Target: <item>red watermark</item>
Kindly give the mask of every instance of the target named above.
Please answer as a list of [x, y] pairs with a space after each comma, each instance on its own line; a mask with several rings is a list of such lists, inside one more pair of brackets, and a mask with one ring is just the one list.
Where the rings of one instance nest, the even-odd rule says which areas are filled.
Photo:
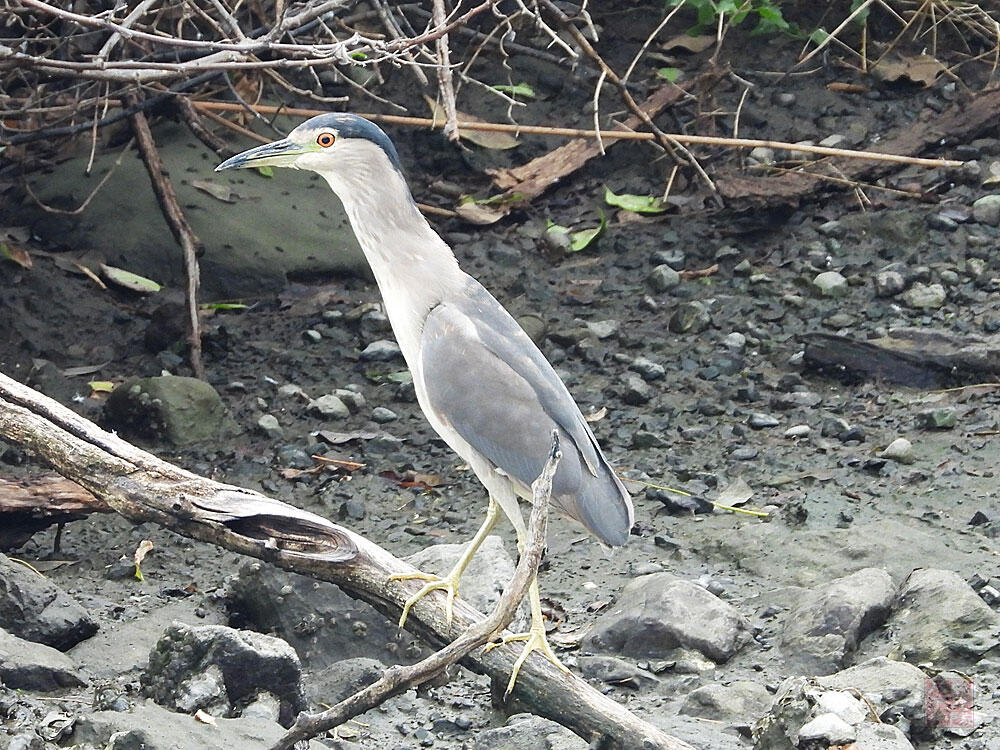
[[925, 684], [925, 699], [924, 706], [928, 724], [942, 729], [963, 730], [971, 730], [977, 727], [973, 708], [975, 687], [972, 681], [954, 672], [940, 673], [935, 679], [926, 679]]

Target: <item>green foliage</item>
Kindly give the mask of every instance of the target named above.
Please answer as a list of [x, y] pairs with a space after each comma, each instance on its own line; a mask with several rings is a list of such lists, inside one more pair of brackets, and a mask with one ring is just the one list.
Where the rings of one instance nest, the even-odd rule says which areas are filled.
[[798, 30], [784, 18], [781, 8], [781, 0], [666, 0], [667, 6], [671, 8], [682, 4], [696, 13], [696, 24], [688, 33], [701, 34], [716, 27], [721, 15], [724, 22], [734, 27], [740, 25], [749, 19], [757, 21], [751, 33], [756, 34], [773, 34], [777, 33], [798, 34]]
[[536, 95], [532, 87], [527, 82], [522, 82], [515, 85], [509, 85], [501, 84], [490, 86], [495, 90], [514, 96], [522, 96], [528, 98], [534, 98]]
[[604, 198], [606, 203], [611, 206], [621, 208], [631, 212], [643, 214], [655, 214], [662, 213], [669, 208], [658, 196], [652, 196], [628, 194], [616, 194], [605, 186], [605, 193]]

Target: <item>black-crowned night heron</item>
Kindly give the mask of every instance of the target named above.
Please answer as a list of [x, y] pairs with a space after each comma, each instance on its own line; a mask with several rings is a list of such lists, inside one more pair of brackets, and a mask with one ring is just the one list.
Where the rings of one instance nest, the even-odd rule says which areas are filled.
[[[562, 457], [553, 480], [551, 503], [556, 509], [580, 522], [605, 545], [625, 545], [633, 522], [633, 509], [629, 494], [610, 467], [579, 408], [548, 361], [505, 308], [480, 283], [461, 270], [451, 249], [428, 224], [411, 197], [392, 141], [376, 125], [354, 114], [331, 113], [315, 117], [296, 127], [286, 139], [253, 148], [223, 162], [216, 168], [283, 167], [310, 170], [322, 176], [341, 200], [380, 289], [388, 318], [412, 375], [417, 398], [426, 418], [446, 443], [470, 466], [489, 493], [487, 517], [451, 572], [443, 578], [421, 574], [408, 577], [426, 580], [426, 585], [405, 603], [399, 625], [404, 623], [411, 605], [431, 591], [444, 590], [449, 621], [460, 577], [502, 510], [515, 528], [520, 549], [528, 542], [517, 498], [531, 499], [531, 484], [539, 474], [548, 455], [553, 428], [559, 431]], [[539, 650], [561, 667], [546, 639], [537, 581], [530, 585], [531, 631], [508, 639], [527, 641], [507, 686], [510, 691], [522, 662], [534, 650]]]

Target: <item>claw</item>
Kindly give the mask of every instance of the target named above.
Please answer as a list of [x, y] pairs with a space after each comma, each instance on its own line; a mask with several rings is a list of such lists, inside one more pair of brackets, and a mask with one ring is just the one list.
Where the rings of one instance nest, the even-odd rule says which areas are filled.
[[569, 673], [569, 669], [561, 663], [548, 642], [543, 624], [534, 622], [528, 632], [506, 636], [499, 640], [487, 644], [484, 650], [488, 651], [494, 648], [514, 642], [525, 641], [525, 645], [514, 664], [504, 695], [505, 700], [513, 690], [520, 668], [531, 653], [538, 650], [557, 667], [564, 672]]
[[414, 604], [429, 593], [436, 590], [443, 590], [446, 594], [445, 612], [447, 623], [451, 624], [453, 617], [453, 604], [458, 592], [458, 576], [451, 574], [442, 578], [435, 575], [418, 572], [406, 574], [396, 574], [389, 577], [388, 581], [415, 580], [423, 580], [427, 582], [421, 589], [407, 599], [403, 607], [399, 622], [399, 627], [404, 627], [410, 610]]

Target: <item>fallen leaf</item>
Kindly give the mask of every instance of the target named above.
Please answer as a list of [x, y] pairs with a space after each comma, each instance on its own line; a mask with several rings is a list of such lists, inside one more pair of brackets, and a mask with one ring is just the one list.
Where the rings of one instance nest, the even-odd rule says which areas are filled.
[[92, 391], [92, 395], [98, 393], [109, 393], [113, 391], [115, 387], [115, 383], [111, 381], [92, 381], [87, 384]]
[[637, 213], [650, 214], [661, 213], [667, 210], [668, 206], [657, 196], [647, 196], [628, 194], [616, 194], [605, 186], [605, 202], [609, 205]]
[[524, 81], [515, 85], [494, 85], [490, 87], [495, 90], [515, 96], [521, 96], [533, 99], [536, 95], [531, 86]]
[[711, 47], [716, 41], [715, 35], [703, 35], [697, 36], [683, 35], [679, 35], [663, 42], [661, 48], [666, 51], [682, 51], [690, 53], [699, 53]]
[[216, 725], [216, 719], [202, 709], [199, 709], [195, 712], [194, 717], [198, 722], [209, 725]]
[[723, 505], [732, 506], [738, 506], [748, 501], [754, 494], [753, 490], [741, 476], [734, 480], [726, 487], [719, 492], [716, 502]]
[[66, 368], [61, 371], [62, 374], [67, 377], [72, 377], [92, 374], [101, 370], [111, 363], [109, 360], [99, 364], [89, 365], [84, 365]]
[[598, 226], [590, 229], [576, 231], [572, 231], [567, 227], [547, 221], [547, 231], [568, 235], [570, 239], [569, 252], [577, 252], [586, 248], [590, 245], [603, 234], [607, 223], [603, 211], [600, 212], [600, 222]]
[[673, 67], [662, 67], [657, 69], [656, 74], [659, 77], [671, 83], [675, 83], [679, 78], [681, 72], [680, 69]]
[[[483, 131], [460, 128], [459, 137], [485, 149], [494, 150], [505, 150], [514, 148], [520, 145], [520, 141], [508, 132]], [[430, 97], [424, 96], [432, 112], [433, 126], [440, 126], [447, 120], [443, 108], [438, 102]], [[456, 110], [456, 117], [458, 121], [478, 123], [485, 123], [486, 121], [475, 116]]]
[[107, 285], [88, 267], [82, 264], [76, 262], [72, 262], [72, 266], [89, 278], [103, 290], [107, 290]]
[[385, 433], [372, 431], [339, 432], [327, 430], [321, 430], [314, 433], [319, 437], [328, 443], [333, 445], [337, 445], [356, 440], [370, 440], [380, 436]]
[[510, 205], [490, 205], [475, 201], [474, 199], [466, 198], [456, 206], [455, 211], [458, 217], [470, 223], [483, 226], [493, 224], [506, 216], [510, 210]]
[[606, 416], [608, 411], [607, 407], [601, 407], [600, 409], [590, 414], [585, 415], [585, 420], [589, 423], [595, 423], [601, 420]]
[[148, 540], [142, 540], [134, 552], [133, 558], [134, 564], [137, 566], [141, 565], [145, 557], [154, 547], [152, 541]]
[[887, 58], [882, 60], [869, 71], [878, 79], [890, 83], [902, 81], [909, 81], [927, 87], [931, 86], [946, 68], [942, 63], [932, 56], [928, 55], [920, 55], [910, 58]]
[[110, 281], [125, 289], [141, 293], [154, 293], [160, 291], [161, 285], [151, 280], [128, 271], [104, 264], [100, 264], [100, 269], [103, 275]]
[[208, 194], [220, 201], [228, 203], [236, 203], [235, 193], [230, 186], [214, 182], [210, 180], [192, 180], [191, 186]]
[[681, 278], [687, 280], [707, 277], [719, 272], [719, 264], [713, 264], [713, 265], [703, 269], [691, 270], [683, 270], [677, 273]]
[[12, 245], [0, 242], [0, 257], [8, 259], [26, 269], [32, 268], [33, 264], [30, 254], [22, 248]]

